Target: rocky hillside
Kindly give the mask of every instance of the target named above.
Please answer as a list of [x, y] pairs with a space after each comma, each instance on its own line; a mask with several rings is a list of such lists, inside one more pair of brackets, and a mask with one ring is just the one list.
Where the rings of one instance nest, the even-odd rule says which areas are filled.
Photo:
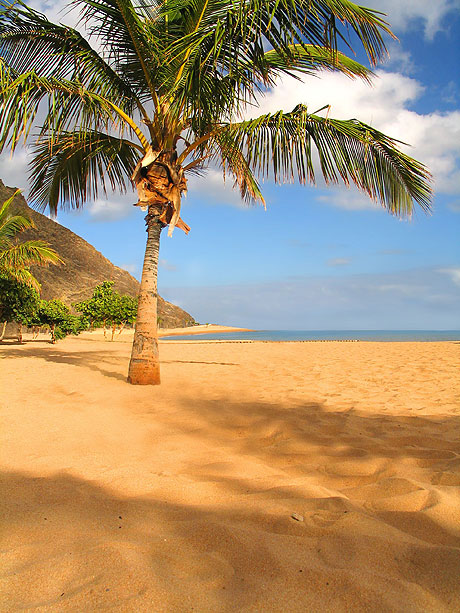
[[[25, 239], [39, 239], [47, 241], [58, 253], [66, 264], [33, 269], [34, 274], [42, 286], [41, 294], [44, 299], [59, 298], [68, 304], [89, 298], [95, 285], [106, 280], [114, 280], [115, 289], [124, 294], [135, 296], [139, 288], [139, 282], [126, 271], [114, 265], [91, 245], [73, 232], [29, 207], [22, 195], [17, 195], [12, 210], [27, 214], [34, 221], [36, 228], [20, 235]], [[161, 327], [184, 327], [195, 324], [192, 316], [180, 308], [159, 297], [159, 317]], [[0, 179], [0, 203], [2, 203], [14, 193], [15, 188], [6, 187]]]

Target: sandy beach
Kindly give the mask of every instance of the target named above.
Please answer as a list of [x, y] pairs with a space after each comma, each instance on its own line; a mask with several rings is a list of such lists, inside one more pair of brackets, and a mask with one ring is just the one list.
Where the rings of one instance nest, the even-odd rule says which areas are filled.
[[114, 343], [106, 342], [96, 334], [86, 334], [50, 345], [42, 338], [34, 342], [0, 344], [2, 514], [0, 605], [1, 611], [101, 611], [172, 613], [193, 612], [460, 612], [460, 409], [458, 375], [459, 343], [298, 342], [294, 343], [160, 341], [162, 386], [137, 387], [126, 384], [131, 335], [125, 332]]
[[250, 331], [249, 329], [243, 328], [224, 326], [213, 324], [200, 324], [191, 327], [170, 329], [166, 328], [159, 329], [158, 334], [159, 338], [163, 337], [172, 336], [193, 335], [208, 334], [228, 332], [239, 332]]

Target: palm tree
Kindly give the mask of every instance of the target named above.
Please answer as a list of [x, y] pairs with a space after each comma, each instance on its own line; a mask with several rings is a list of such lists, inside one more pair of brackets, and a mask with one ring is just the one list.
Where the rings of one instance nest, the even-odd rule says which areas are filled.
[[37, 132], [31, 164], [31, 194], [36, 206], [47, 207], [55, 214], [58, 206], [78, 207], [108, 187], [124, 190], [133, 182], [138, 189], [138, 205], [146, 208], [147, 240], [136, 325], [128, 381], [138, 384], [160, 383], [157, 336], [157, 266], [161, 228], [169, 224], [169, 235], [176, 226], [188, 232], [189, 228], [180, 217], [181, 198], [187, 187], [187, 174], [202, 172], [212, 163], [233, 179], [245, 201], [265, 203], [257, 179], [269, 174], [277, 183], [296, 178], [302, 183], [313, 183], [319, 171], [327, 183], [353, 183], [395, 215], [410, 215], [416, 203], [428, 211], [431, 197], [430, 176], [425, 167], [400, 151], [396, 140], [357, 120], [335, 120], [300, 103], [291, 111], [268, 114], [249, 120], [242, 119], [244, 110], [282, 75], [299, 76], [334, 69], [354, 78], [371, 79], [372, 71], [338, 51], [338, 44], [348, 45], [347, 29], [363, 48], [374, 65], [386, 52], [383, 36], [392, 35], [381, 13], [341, 0], [74, 0], [71, 6], [80, 7], [81, 21], [89, 35], [88, 41], [75, 29], [49, 22], [46, 17], [18, 1], [0, 0], [0, 76], [3, 106], [0, 115], [0, 147], [14, 150], [21, 138], [27, 139], [40, 114], [45, 117]]
[[38, 240], [19, 241], [17, 235], [23, 231], [35, 227], [33, 221], [22, 215], [10, 213], [10, 207], [18, 190], [0, 206], [0, 275], [5, 276], [39, 291], [40, 285], [28, 268], [32, 265], [42, 265], [61, 263], [61, 259], [55, 251], [44, 241]]

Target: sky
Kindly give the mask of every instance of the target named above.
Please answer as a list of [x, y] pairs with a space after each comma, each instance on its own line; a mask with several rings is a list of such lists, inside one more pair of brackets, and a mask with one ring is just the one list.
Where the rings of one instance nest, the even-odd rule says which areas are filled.
[[[435, 192], [433, 212], [430, 216], [418, 210], [410, 221], [393, 217], [353, 188], [317, 186], [275, 185], [270, 181], [261, 184], [268, 208], [245, 206], [229, 180], [224, 184], [218, 170], [210, 168], [204, 178], [190, 177], [181, 215], [192, 229], [188, 237], [177, 228], [170, 239], [163, 231], [159, 267], [159, 292], [164, 298], [184, 308], [199, 322], [263, 329], [316, 330], [365, 329], [460, 329], [460, 6], [457, 0], [367, 0], [362, 4], [383, 11], [399, 41], [387, 40], [391, 58], [377, 67], [373, 86], [329, 72], [297, 81], [285, 77], [261, 99], [258, 114], [291, 109], [304, 102], [312, 112], [330, 103], [330, 117], [359, 119], [412, 146], [403, 148], [433, 171]], [[133, 191], [125, 195], [115, 193], [86, 205], [83, 211], [59, 213], [57, 221], [87, 240], [114, 263], [140, 279], [145, 244], [144, 213], [131, 205], [138, 200]], [[27, 149], [18, 150], [13, 158], [6, 152], [0, 158], [0, 176], [6, 185], [21, 187], [27, 197]], [[55, 21], [71, 22], [60, 12], [65, 2], [36, 0], [31, 4]]]

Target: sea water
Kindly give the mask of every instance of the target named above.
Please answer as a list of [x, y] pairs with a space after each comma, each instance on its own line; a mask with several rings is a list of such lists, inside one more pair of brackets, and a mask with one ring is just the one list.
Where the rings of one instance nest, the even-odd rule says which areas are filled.
[[270, 330], [257, 330], [255, 331], [199, 334], [164, 337], [161, 340], [228, 340], [279, 341], [351, 341], [355, 340], [364, 341], [387, 341], [398, 342], [421, 341], [425, 342], [446, 341], [460, 341], [460, 330], [444, 330], [438, 331], [434, 330], [326, 330], [322, 331]]

